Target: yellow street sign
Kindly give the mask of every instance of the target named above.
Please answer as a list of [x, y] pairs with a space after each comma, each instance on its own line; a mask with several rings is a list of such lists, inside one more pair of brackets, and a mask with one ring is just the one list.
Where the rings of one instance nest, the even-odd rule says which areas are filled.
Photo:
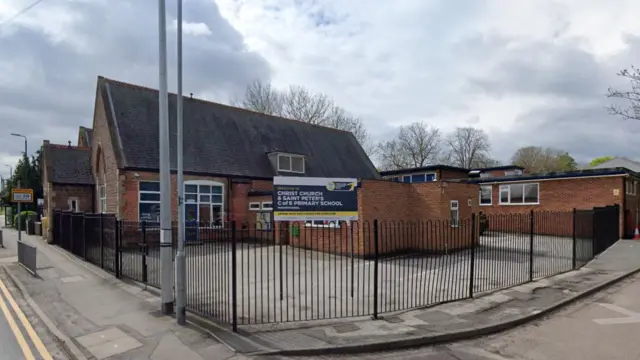
[[29, 203], [33, 202], [33, 189], [21, 189], [13, 188], [11, 194], [11, 200], [12, 202]]

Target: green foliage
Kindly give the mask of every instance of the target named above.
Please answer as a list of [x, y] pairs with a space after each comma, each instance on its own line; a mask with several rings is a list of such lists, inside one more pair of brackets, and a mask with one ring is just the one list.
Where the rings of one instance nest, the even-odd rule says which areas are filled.
[[565, 152], [564, 154], [560, 154], [557, 158], [556, 160], [561, 171], [572, 171], [577, 169], [577, 163], [573, 157], [568, 154], [570, 153]]
[[612, 156], [601, 156], [603, 157], [599, 157], [592, 159], [589, 163], [589, 167], [593, 167], [601, 164], [611, 160], [615, 157]]
[[[28, 211], [22, 211], [20, 212], [21, 218], [21, 228], [22, 230], [26, 229], [26, 222], [27, 218], [31, 215], [36, 215], [38, 214], [34, 211], [26, 210]], [[15, 214], [14, 217], [13, 223], [15, 228], [17, 229], [18, 219], [18, 214]]]
[[43, 198], [41, 161], [42, 149], [40, 149], [30, 158], [23, 156], [14, 167], [13, 176], [6, 181], [6, 185], [0, 195], [0, 203], [10, 204], [11, 190], [17, 186], [20, 181], [22, 188], [31, 188], [34, 192], [34, 203], [27, 204], [23, 204], [23, 209], [36, 209], [36, 199]]

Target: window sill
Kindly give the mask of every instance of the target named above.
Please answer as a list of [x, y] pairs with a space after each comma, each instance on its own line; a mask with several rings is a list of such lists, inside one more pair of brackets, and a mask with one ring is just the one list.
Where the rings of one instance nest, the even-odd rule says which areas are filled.
[[341, 226], [331, 225], [319, 225], [305, 224], [305, 227], [312, 228], [333, 228], [337, 229], [342, 227]]
[[492, 203], [486, 204], [484, 204], [480, 203], [479, 206], [492, 206], [493, 204]]

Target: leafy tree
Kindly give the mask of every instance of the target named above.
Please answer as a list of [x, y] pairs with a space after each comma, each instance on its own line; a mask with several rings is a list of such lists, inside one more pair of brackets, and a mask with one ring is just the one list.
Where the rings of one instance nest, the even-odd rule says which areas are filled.
[[594, 167], [601, 164], [611, 160], [615, 157], [612, 156], [601, 156], [603, 157], [598, 157], [591, 160], [588, 165], [590, 167]]
[[524, 167], [530, 173], [552, 172], [565, 171], [571, 171], [577, 169], [577, 164], [574, 158], [569, 155], [566, 151], [561, 151], [556, 149], [533, 146], [529, 146], [518, 149], [511, 158], [513, 164]]
[[26, 156], [21, 157], [14, 168], [13, 177], [6, 180], [6, 185], [0, 195], [0, 202], [7, 204], [11, 203], [10, 195], [12, 189], [17, 187], [19, 182], [22, 188], [29, 188], [34, 190], [34, 203], [30, 204], [26, 204], [24, 210], [37, 208], [36, 207], [35, 199], [43, 198], [42, 179], [42, 169], [41, 165], [42, 147], [30, 158]]

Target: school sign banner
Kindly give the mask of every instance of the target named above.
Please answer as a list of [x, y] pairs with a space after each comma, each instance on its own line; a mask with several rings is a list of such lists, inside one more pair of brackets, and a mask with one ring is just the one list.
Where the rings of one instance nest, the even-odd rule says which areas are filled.
[[322, 220], [354, 221], [358, 220], [357, 179], [345, 178], [317, 178], [295, 177], [274, 177], [273, 206], [274, 221], [299, 221]]

